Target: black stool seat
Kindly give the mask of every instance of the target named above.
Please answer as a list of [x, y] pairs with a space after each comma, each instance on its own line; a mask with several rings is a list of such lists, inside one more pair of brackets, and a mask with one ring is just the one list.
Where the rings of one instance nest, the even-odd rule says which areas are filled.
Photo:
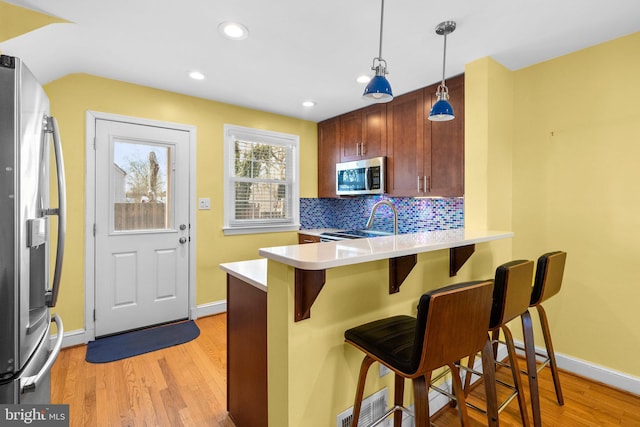
[[356, 345], [367, 352], [395, 367], [399, 370], [407, 373], [416, 371], [420, 356], [415, 354], [416, 350], [421, 351], [421, 346], [414, 346], [416, 323], [416, 318], [402, 315], [374, 321], [345, 331], [345, 339]]

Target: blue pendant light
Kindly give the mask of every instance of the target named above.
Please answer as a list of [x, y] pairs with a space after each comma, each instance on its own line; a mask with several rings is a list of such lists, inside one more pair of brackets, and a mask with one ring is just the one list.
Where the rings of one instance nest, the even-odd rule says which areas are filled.
[[386, 66], [386, 61], [382, 57], [381, 53], [382, 49], [383, 22], [384, 10], [384, 0], [381, 0], [381, 17], [380, 30], [379, 53], [378, 57], [374, 58], [371, 69], [375, 71], [375, 76], [370, 81], [366, 87], [363, 94], [363, 98], [369, 100], [379, 103], [390, 102], [393, 98], [392, 90], [389, 83], [385, 76], [387, 75]]
[[428, 117], [429, 120], [434, 121], [446, 121], [453, 120], [455, 116], [453, 108], [449, 101], [449, 95], [447, 86], [445, 84], [446, 47], [446, 36], [454, 31], [456, 27], [456, 23], [453, 21], [446, 21], [439, 24], [436, 28], [436, 34], [445, 36], [444, 37], [443, 70], [441, 83], [436, 90], [437, 101], [433, 106]]

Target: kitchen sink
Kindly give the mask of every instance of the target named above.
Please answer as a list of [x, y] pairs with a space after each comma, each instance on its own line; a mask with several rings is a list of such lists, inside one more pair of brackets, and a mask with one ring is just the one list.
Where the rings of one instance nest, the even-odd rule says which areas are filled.
[[334, 232], [328, 232], [320, 234], [321, 241], [330, 241], [351, 239], [366, 238], [370, 238], [384, 236], [393, 235], [393, 233], [375, 230], [370, 230], [349, 230]]

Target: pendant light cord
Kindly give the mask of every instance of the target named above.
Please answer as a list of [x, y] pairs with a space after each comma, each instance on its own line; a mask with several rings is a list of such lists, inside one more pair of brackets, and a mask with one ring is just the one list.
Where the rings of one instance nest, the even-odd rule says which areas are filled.
[[443, 61], [442, 80], [442, 86], [445, 86], [445, 76], [446, 56], [446, 45], [447, 35], [445, 32], [444, 37], [444, 44]]
[[382, 56], [381, 54], [382, 50], [383, 30], [383, 26], [384, 6], [384, 0], [381, 0], [381, 13], [380, 30], [379, 49], [379, 54], [378, 59], [382, 61]]

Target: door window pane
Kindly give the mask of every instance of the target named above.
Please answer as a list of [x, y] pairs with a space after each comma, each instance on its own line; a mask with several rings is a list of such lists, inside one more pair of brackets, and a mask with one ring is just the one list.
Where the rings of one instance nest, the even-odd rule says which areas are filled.
[[115, 140], [113, 148], [113, 165], [111, 173], [111, 189], [113, 212], [113, 231], [121, 231], [159, 229], [167, 229], [172, 228], [171, 207], [171, 149], [165, 146], [127, 141]]

